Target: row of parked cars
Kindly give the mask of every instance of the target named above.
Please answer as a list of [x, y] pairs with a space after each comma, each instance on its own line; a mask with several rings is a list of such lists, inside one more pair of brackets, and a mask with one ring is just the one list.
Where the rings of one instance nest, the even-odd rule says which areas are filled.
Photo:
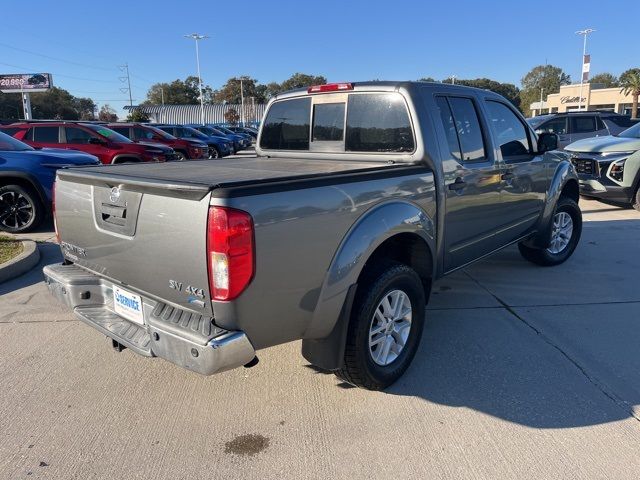
[[160, 162], [202, 159], [215, 159], [229, 156], [249, 147], [257, 136], [257, 129], [237, 127], [228, 128], [218, 125], [195, 125], [53, 121], [28, 122], [24, 121], [0, 126], [0, 230], [15, 233], [24, 232], [35, 228], [50, 212], [52, 187], [57, 169], [72, 166], [137, 162]]

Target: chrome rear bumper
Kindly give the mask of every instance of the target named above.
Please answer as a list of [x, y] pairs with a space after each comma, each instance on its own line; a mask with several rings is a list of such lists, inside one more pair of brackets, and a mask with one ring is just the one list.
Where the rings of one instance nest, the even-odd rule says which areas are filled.
[[163, 358], [177, 365], [204, 375], [209, 375], [245, 365], [255, 358], [255, 351], [245, 333], [240, 331], [228, 331], [215, 326], [212, 318], [173, 307], [142, 295], [144, 318], [144, 326], [120, 317], [113, 310], [112, 282], [77, 266], [57, 264], [43, 267], [45, 282], [53, 296], [73, 310], [76, 316], [85, 323], [98, 330], [117, 342], [144, 356]]

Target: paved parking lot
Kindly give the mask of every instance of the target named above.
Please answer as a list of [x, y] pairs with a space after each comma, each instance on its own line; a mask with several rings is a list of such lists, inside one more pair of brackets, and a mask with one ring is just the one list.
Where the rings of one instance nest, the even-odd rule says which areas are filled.
[[[406, 375], [388, 391], [374, 393], [353, 388], [310, 367], [299, 354], [299, 342], [260, 352], [260, 363], [252, 369], [239, 369], [211, 377], [200, 377], [160, 360], [147, 360], [128, 351], [115, 353], [103, 336], [78, 321], [48, 296], [39, 269], [0, 286], [0, 478], [293, 478], [536, 478], [637, 479], [640, 475], [640, 275], [640, 213], [581, 200], [585, 221], [582, 241], [572, 259], [558, 268], [541, 268], [524, 262], [515, 247], [439, 282], [434, 288], [421, 350]], [[29, 235], [42, 241], [43, 265], [60, 259], [50, 231]]]

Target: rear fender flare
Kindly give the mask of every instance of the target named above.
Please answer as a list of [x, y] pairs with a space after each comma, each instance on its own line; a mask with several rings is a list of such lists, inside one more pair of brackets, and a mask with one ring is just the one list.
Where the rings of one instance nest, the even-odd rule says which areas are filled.
[[383, 242], [396, 235], [403, 233], [412, 233], [421, 237], [426, 243], [434, 260], [435, 258], [435, 222], [418, 206], [407, 201], [394, 200], [377, 205], [363, 214], [345, 235], [331, 262], [323, 283], [312, 319], [304, 334], [304, 338], [322, 338], [329, 335], [336, 323], [344, 304], [350, 287], [356, 284], [366, 262], [372, 254]]

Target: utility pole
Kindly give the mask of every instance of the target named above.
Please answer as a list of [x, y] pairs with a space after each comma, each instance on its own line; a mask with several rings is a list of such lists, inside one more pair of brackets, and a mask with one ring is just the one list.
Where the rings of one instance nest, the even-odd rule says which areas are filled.
[[451, 75], [451, 82], [454, 86], [455, 84], [456, 75]]
[[197, 69], [199, 88], [200, 99], [201, 111], [201, 124], [204, 125], [205, 124], [204, 109], [204, 103], [202, 87], [202, 82], [200, 70], [199, 53], [199, 41], [210, 37], [206, 35], [202, 35], [195, 33], [193, 33], [188, 35], [184, 35], [185, 38], [189, 38], [195, 40], [196, 53]]
[[245, 125], [245, 111], [244, 104], [243, 85], [243, 77], [240, 77], [241, 95], [241, 112], [242, 110], [241, 117], [241, 126], [244, 127]]
[[543, 104], [543, 99], [544, 87], [541, 87], [540, 92], [540, 105], [539, 114], [542, 114]]
[[127, 81], [127, 87], [125, 88], [120, 88], [121, 93], [127, 93], [127, 91], [129, 95], [130, 105], [131, 108], [133, 106], [132, 97], [130, 78], [128, 63], [124, 63], [126, 64], [119, 66], [119, 67], [121, 71], [126, 73], [126, 76], [122, 77], [119, 77], [119, 80], [123, 82]]
[[585, 66], [586, 54], [587, 36], [591, 33], [595, 32], [595, 29], [588, 28], [583, 30], [577, 31], [575, 33], [583, 36], [583, 50], [581, 70], [581, 78], [579, 96], [579, 101], [578, 110], [580, 111], [582, 108], [582, 103], [583, 87], [585, 79], [585, 74], [586, 72], [588, 80], [588, 70], [585, 72]]
[[164, 121], [164, 91], [163, 87], [160, 87], [161, 91], [161, 102], [162, 106], [161, 111], [161, 121]]

